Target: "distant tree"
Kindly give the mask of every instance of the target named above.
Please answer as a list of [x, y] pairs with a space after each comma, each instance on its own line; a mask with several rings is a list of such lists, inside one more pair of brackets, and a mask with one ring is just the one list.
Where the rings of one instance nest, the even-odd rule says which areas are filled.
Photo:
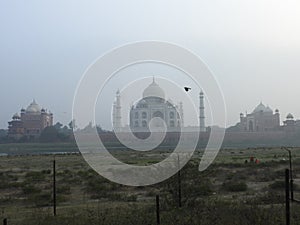
[[53, 126], [59, 131], [62, 127], [64, 125], [59, 122], [58, 122]]
[[102, 126], [98, 125], [96, 127], [98, 133], [101, 133], [106, 132], [100, 127]]
[[69, 139], [72, 132], [73, 131], [66, 126], [64, 126], [64, 127], [60, 129], [58, 133], [58, 138], [59, 136], [60, 141], [67, 141]]
[[8, 141], [7, 132], [7, 130], [1, 129], [0, 130], [0, 143], [4, 143]]
[[43, 142], [55, 142], [60, 140], [59, 133], [59, 132], [55, 126], [48, 126], [50, 127], [46, 127], [42, 132], [40, 136], [40, 141]]
[[27, 136], [23, 136], [18, 140], [20, 143], [24, 143], [29, 142], [29, 138]]
[[1, 129], [0, 130], [0, 138], [6, 137], [7, 135], [7, 130]]
[[69, 128], [73, 130], [74, 129], [76, 129], [76, 126], [74, 118], [72, 121], [70, 121], [69, 125], [68, 123]]
[[98, 133], [107, 133], [108, 131], [104, 129], [99, 125], [97, 125], [96, 128]]
[[60, 129], [66, 132], [69, 130], [69, 129], [66, 125], [62, 127], [64, 128]]

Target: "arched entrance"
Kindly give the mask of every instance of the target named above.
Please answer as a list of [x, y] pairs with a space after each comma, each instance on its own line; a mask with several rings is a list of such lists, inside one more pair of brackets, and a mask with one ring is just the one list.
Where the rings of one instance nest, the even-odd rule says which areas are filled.
[[[160, 111], [156, 111], [152, 114], [152, 118], [153, 118], [157, 117], [162, 119], [163, 120], [164, 120], [164, 114]], [[164, 126], [163, 121], [157, 121], [154, 123], [155, 128], [156, 127], [162, 127]]]
[[160, 118], [164, 119], [164, 114], [160, 111], [156, 111], [155, 113], [154, 111], [152, 118], [156, 117], [160, 117]]
[[249, 131], [253, 131], [252, 132], [254, 131], [254, 126], [253, 121], [249, 121]]

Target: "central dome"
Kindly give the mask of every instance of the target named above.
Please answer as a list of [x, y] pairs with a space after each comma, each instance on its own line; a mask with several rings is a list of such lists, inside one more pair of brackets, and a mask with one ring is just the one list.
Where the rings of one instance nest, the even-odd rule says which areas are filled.
[[165, 98], [165, 94], [162, 88], [155, 82], [154, 78], [153, 77], [153, 82], [144, 90], [143, 94], [143, 98], [152, 97], [158, 97], [163, 99]]
[[253, 113], [263, 112], [267, 111], [265, 110], [267, 109], [265, 105], [261, 102], [254, 110]]
[[39, 113], [41, 112], [41, 108], [40, 107], [35, 101], [34, 99], [33, 102], [27, 107], [26, 112], [29, 113]]
[[260, 112], [267, 113], [273, 113], [273, 111], [269, 106], [265, 106], [262, 102], [254, 109], [253, 113], [262, 113]]

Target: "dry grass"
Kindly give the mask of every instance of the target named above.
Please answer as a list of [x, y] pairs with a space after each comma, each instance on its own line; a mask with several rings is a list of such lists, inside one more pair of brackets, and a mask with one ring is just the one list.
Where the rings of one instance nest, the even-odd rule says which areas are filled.
[[[3, 218], [8, 216], [11, 224], [68, 224], [86, 224], [89, 220], [89, 224], [155, 224], [155, 217], [154, 200], [156, 193], [161, 195], [162, 220], [169, 222], [165, 224], [195, 224], [202, 217], [202, 224], [237, 224], [233, 220], [238, 221], [245, 220], [245, 224], [249, 224], [253, 221], [257, 224], [264, 224], [257, 221], [269, 220], [273, 224], [281, 224], [284, 219], [283, 215], [284, 190], [278, 186], [284, 178], [284, 169], [288, 167], [287, 156], [286, 152], [279, 149], [254, 149], [242, 150], [235, 149], [221, 151], [214, 163], [203, 173], [198, 172], [197, 167], [200, 160], [201, 152], [196, 153], [192, 160], [185, 166], [181, 173], [182, 179], [183, 209], [177, 209], [177, 176], [173, 177], [159, 184], [146, 187], [128, 187], [112, 183], [98, 175], [90, 168], [79, 154], [63, 155], [55, 155], [16, 156], [0, 157], [0, 176], [1, 180], [0, 191], [0, 212]], [[52, 183], [52, 162], [55, 157], [57, 167], [58, 217], [53, 220], [51, 204]], [[131, 154], [129, 161], [138, 164], [147, 164], [155, 162], [161, 158], [167, 156], [167, 153], [158, 152], [141, 158], [139, 154]], [[296, 149], [293, 154], [296, 181], [297, 185], [300, 170], [298, 155]], [[245, 160], [249, 160], [252, 155], [260, 160], [260, 164], [250, 163], [244, 164]], [[226, 217], [222, 210], [228, 213], [239, 211], [239, 217]], [[126, 162], [126, 153], [119, 153], [118, 157]], [[258, 218], [256, 220], [248, 216], [251, 210]], [[300, 222], [300, 218], [295, 215], [294, 221]], [[197, 213], [193, 216], [188, 212]]]

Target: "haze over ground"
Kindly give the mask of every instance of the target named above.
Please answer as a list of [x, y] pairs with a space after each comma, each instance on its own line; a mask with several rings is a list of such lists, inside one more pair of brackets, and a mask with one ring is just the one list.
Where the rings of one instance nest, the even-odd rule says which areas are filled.
[[[261, 101], [273, 108], [279, 108], [282, 120], [290, 111], [296, 118], [300, 118], [299, 90], [300, 54], [300, 3], [296, 1], [263, 1], [259, 0], [245, 1], [234, 0], [228, 1], [160, 1], [156, 0], [147, 2], [130, 0], [126, 1], [34, 1], [30, 0], [25, 2], [15, 1], [7, 1], [0, 3], [0, 27], [1, 31], [0, 42], [0, 128], [7, 128], [7, 123], [13, 114], [29, 104], [33, 98], [42, 106], [54, 112], [55, 120], [66, 124], [70, 121], [73, 97], [77, 84], [86, 68], [98, 57], [111, 49], [129, 42], [145, 40], [157, 40], [175, 43], [191, 50], [201, 57], [214, 73], [223, 91], [226, 102], [228, 115], [227, 124], [232, 125], [238, 121], [240, 112], [251, 111]], [[100, 123], [104, 128], [109, 127], [106, 117]]]

